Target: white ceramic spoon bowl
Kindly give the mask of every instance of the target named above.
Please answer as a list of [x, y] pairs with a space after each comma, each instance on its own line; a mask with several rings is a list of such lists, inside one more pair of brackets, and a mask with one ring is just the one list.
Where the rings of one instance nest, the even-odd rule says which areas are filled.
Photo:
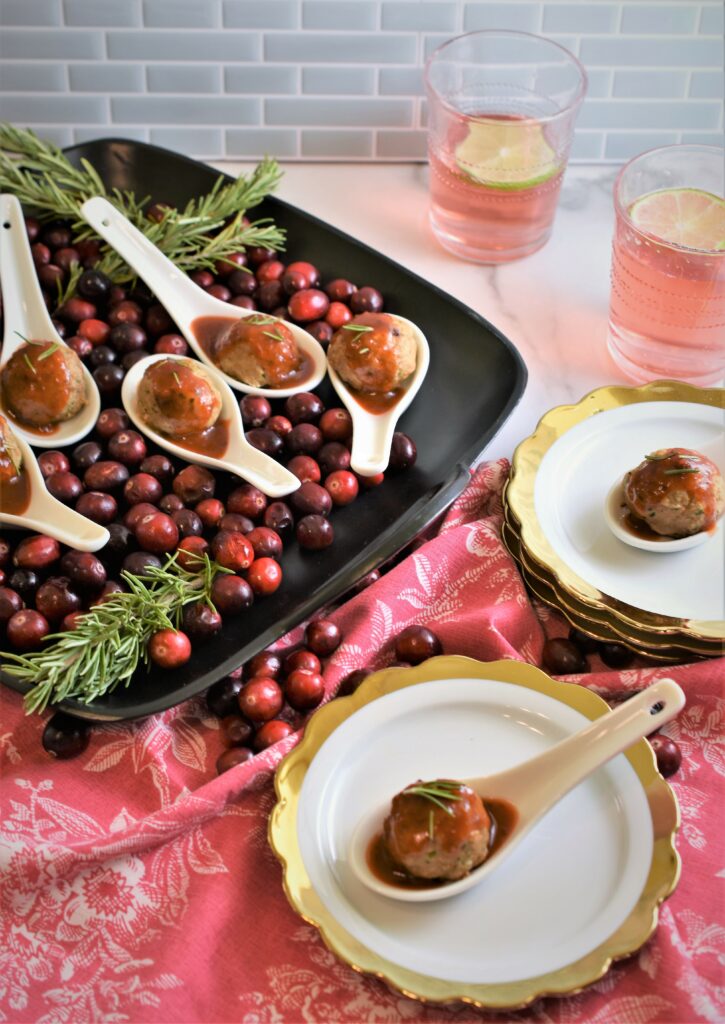
[[333, 368], [328, 364], [329, 377], [337, 394], [351, 415], [353, 428], [351, 455], [351, 469], [363, 476], [372, 476], [385, 471], [388, 465], [393, 436], [399, 418], [411, 404], [420, 389], [429, 367], [430, 359], [429, 345], [425, 336], [418, 326], [405, 318], [394, 314], [396, 319], [406, 324], [412, 329], [417, 341], [416, 367], [405, 392], [394, 406], [385, 412], [371, 413], [360, 403], [353, 390], [349, 388]]
[[130, 418], [139, 430], [160, 447], [187, 462], [199, 464], [218, 470], [231, 472], [262, 490], [267, 496], [277, 498], [291, 493], [300, 486], [300, 480], [292, 473], [269, 456], [255, 448], [246, 440], [238, 402], [221, 374], [212, 367], [206, 367], [208, 373], [214, 380], [222, 399], [221, 419], [229, 422], [229, 445], [223, 458], [218, 458], [178, 445], [165, 435], [156, 431], [143, 416], [138, 401], [138, 388], [145, 371], [156, 362], [170, 360], [184, 362], [187, 357], [157, 354], [137, 361], [127, 373], [122, 386], [122, 402]]
[[[75, 550], [94, 552], [100, 549], [108, 542], [110, 535], [107, 529], [66, 506], [48, 492], [45, 482], [31, 447], [19, 433], [13, 429], [23, 458], [22, 469], [28, 474], [30, 485], [30, 499], [27, 509], [21, 515], [11, 514], [3, 510], [0, 502], [0, 524], [29, 530], [52, 537]], [[3, 490], [0, 486], [0, 499]]]
[[256, 388], [222, 372], [210, 358], [192, 330], [193, 321], [200, 317], [223, 317], [231, 321], [260, 314], [256, 311], [246, 310], [215, 298], [207, 293], [180, 270], [141, 232], [109, 202], [100, 196], [86, 201], [81, 208], [82, 215], [94, 229], [141, 277], [173, 318], [179, 329], [199, 359], [221, 376], [231, 388], [247, 393], [272, 398], [284, 398], [316, 387], [323, 379], [327, 370], [326, 356], [320, 344], [303, 328], [285, 321], [285, 326], [291, 330], [300, 349], [311, 362], [312, 370], [308, 379], [286, 388]]
[[541, 818], [572, 789], [608, 761], [639, 740], [652, 733], [676, 716], [685, 704], [685, 694], [673, 680], [662, 679], [535, 758], [496, 775], [465, 780], [467, 784], [484, 798], [505, 800], [513, 805], [518, 815], [515, 825], [501, 846], [480, 865], [462, 879], [429, 888], [415, 889], [391, 885], [378, 878], [369, 868], [366, 853], [371, 838], [379, 832], [389, 808], [382, 808], [361, 821], [354, 833], [349, 849], [350, 864], [357, 877], [370, 889], [389, 898], [409, 902], [427, 902], [455, 896], [478, 884], [500, 865]]
[[622, 481], [617, 481], [609, 491], [604, 506], [604, 515], [606, 523], [613, 534], [619, 539], [632, 547], [660, 554], [674, 553], [696, 547], [710, 540], [719, 528], [719, 523], [712, 531], [702, 531], [686, 537], [678, 538], [662, 538], [662, 540], [650, 540], [631, 531], [622, 525], [619, 513], [624, 503], [624, 487]]

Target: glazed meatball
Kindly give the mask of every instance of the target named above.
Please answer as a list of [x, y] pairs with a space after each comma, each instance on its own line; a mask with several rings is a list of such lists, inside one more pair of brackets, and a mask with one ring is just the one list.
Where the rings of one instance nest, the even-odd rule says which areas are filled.
[[293, 333], [287, 325], [278, 318], [261, 314], [256, 314], [236, 322], [216, 340], [212, 352], [214, 363], [228, 375], [253, 387], [283, 387], [291, 375], [300, 368], [302, 357]]
[[417, 340], [412, 327], [393, 315], [384, 313], [362, 313], [335, 332], [328, 349], [328, 359], [331, 366], [348, 385], [355, 390], [380, 393], [388, 392], [400, 387], [415, 370], [417, 359]]
[[624, 476], [624, 499], [631, 515], [657, 534], [675, 538], [689, 536], [714, 527], [725, 509], [725, 485], [718, 467], [707, 457], [697, 452], [680, 448], [670, 448], [656, 451], [646, 456], [641, 464]]
[[19, 475], [22, 467], [22, 455], [18, 443], [5, 418], [0, 415], [0, 485], [8, 483]]
[[221, 396], [211, 376], [200, 362], [190, 359], [167, 359], [155, 362], [148, 367], [142, 376], [138, 389], [139, 409], [144, 420], [160, 433], [172, 436], [182, 436], [200, 433], [214, 425], [220, 414], [222, 406]]
[[[391, 857], [411, 874], [419, 878], [455, 880], [463, 877], [485, 860], [488, 854], [491, 826], [491, 821], [479, 795], [464, 784], [445, 780], [429, 783], [414, 783], [393, 798], [391, 810], [383, 825], [383, 839]], [[443, 792], [449, 795], [433, 800], [420, 792], [421, 788]]]
[[2, 372], [2, 388], [6, 406], [22, 423], [37, 427], [46, 427], [71, 418], [81, 410], [87, 401], [86, 388], [82, 364], [78, 356], [71, 348], [59, 342], [44, 341], [22, 345], [9, 359]]

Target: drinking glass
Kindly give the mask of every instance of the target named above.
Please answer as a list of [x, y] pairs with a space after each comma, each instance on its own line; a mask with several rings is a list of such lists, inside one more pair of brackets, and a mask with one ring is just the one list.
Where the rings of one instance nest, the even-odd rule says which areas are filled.
[[[717, 146], [675, 145], [652, 150], [633, 158], [620, 172], [614, 191], [616, 221], [613, 247], [608, 346], [614, 360], [628, 376], [639, 383], [664, 376], [706, 386], [719, 383], [725, 375], [725, 151]], [[676, 239], [685, 237], [687, 245]]]
[[549, 237], [571, 143], [576, 115], [586, 91], [586, 73], [577, 59], [557, 43], [528, 33], [495, 30], [468, 33], [443, 43], [431, 56], [424, 71], [428, 98], [428, 141], [430, 172], [430, 223], [442, 247], [465, 259], [480, 263], [500, 263], [524, 257], [542, 247]]

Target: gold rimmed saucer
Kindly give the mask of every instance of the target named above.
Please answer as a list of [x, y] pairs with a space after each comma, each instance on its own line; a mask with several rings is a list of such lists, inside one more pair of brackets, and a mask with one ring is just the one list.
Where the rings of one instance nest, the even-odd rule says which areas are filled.
[[[659, 381], [639, 388], [614, 386], [597, 389], [575, 405], [556, 407], [542, 418], [533, 434], [519, 445], [513, 457], [512, 470], [505, 497], [506, 506], [518, 525], [523, 552], [554, 581], [558, 592], [596, 613], [597, 619], [613, 623], [625, 633], [643, 630], [667, 644], [711, 656], [718, 653], [725, 636], [725, 620], [684, 618], [648, 611], [600, 589], [584, 578], [555, 549], [537, 514], [537, 508], [547, 514], [548, 505], [537, 504], [535, 494], [541, 486], [538, 476], [544, 463], [551, 488], [552, 466], [557, 464], [552, 452], [570, 446], [577, 456], [573, 439], [589, 435], [601, 438], [603, 431], [612, 430], [612, 443], [624, 448], [628, 439], [619, 421], [626, 418], [639, 431], [641, 421], [654, 420], [659, 408], [653, 403], [671, 403], [669, 415], [695, 409], [711, 434], [717, 430], [725, 393], [720, 388], [702, 389], [676, 381]], [[595, 478], [600, 469], [598, 464], [585, 468]], [[596, 424], [587, 422], [600, 414], [606, 414]], [[667, 555], [662, 558], [678, 558], [678, 555]], [[635, 409], [626, 410], [640, 405], [643, 411]], [[639, 452], [639, 442], [633, 448]]]
[[[345, 890], [345, 863], [335, 863], [331, 837], [318, 829], [314, 800], [326, 801], [332, 785], [332, 822], [348, 807], [335, 788], [357, 783], [355, 752], [363, 746], [374, 751], [385, 746], [378, 733], [370, 735], [370, 725], [405, 722], [404, 731], [423, 736], [440, 726], [440, 703], [431, 714], [431, 694], [454, 707], [462, 690], [467, 709], [506, 691], [495, 728], [519, 729], [538, 703], [555, 710], [551, 720], [567, 715], [593, 720], [608, 712], [606, 703], [589, 689], [553, 680], [534, 666], [508, 660], [486, 664], [461, 657], [440, 657], [410, 669], [388, 669], [370, 676], [352, 696], [331, 701], [314, 715], [300, 744], [282, 761], [275, 779], [277, 802], [269, 821], [270, 844], [283, 866], [285, 891], [293, 908], [319, 931], [328, 947], [355, 970], [377, 976], [409, 997], [435, 1003], [458, 1000], [482, 1007], [497, 1009], [523, 1007], [540, 996], [572, 994], [603, 976], [615, 960], [633, 954], [654, 933], [660, 903], [674, 891], [681, 866], [674, 842], [680, 816], [673, 792], [657, 772], [652, 750], [644, 740], [629, 749], [621, 767], [630, 774], [648, 824], [636, 813], [630, 820], [634, 850], [640, 831], [650, 836], [645, 852], [630, 855], [642, 870], [617, 925], [600, 941], [554, 970], [483, 982], [453, 978], [445, 965], [448, 954], [440, 953], [444, 966], [418, 970], [420, 931], [431, 933], [431, 921], [417, 918], [420, 928], [413, 928], [397, 953], [380, 952], [378, 937], [396, 929], [401, 904], [382, 899], [385, 906], [370, 906], [368, 898], [356, 910], [361, 922], [340, 911], [335, 894]], [[579, 882], [596, 899], [609, 906], [604, 877], [588, 865]], [[476, 916], [478, 908], [467, 904], [474, 892], [448, 902], [448, 913]], [[405, 770], [415, 772], [419, 769], [407, 752]], [[515, 913], [529, 915], [529, 904], [524, 900]], [[449, 754], [460, 756], [460, 736]], [[377, 774], [390, 785], [384, 764]], [[414, 953], [405, 948], [407, 940], [415, 945]], [[473, 961], [478, 963], [478, 946], [472, 952]], [[487, 969], [482, 963], [479, 974], [486, 977]], [[513, 892], [521, 882], [516, 873]]]

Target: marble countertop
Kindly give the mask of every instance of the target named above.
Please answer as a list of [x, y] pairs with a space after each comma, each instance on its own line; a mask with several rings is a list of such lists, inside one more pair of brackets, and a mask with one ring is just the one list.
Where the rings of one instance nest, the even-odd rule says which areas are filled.
[[[544, 248], [529, 258], [499, 267], [486, 267], [464, 262], [444, 251], [434, 239], [427, 220], [427, 166], [416, 164], [287, 164], [278, 195], [370, 245], [454, 296], [489, 320], [516, 345], [528, 368], [528, 384], [519, 405], [486, 449], [484, 458], [510, 457], [517, 444], [532, 432], [540, 417], [553, 406], [575, 402], [595, 387], [613, 383], [630, 383], [608, 356], [606, 345], [610, 255], [613, 220], [612, 189], [617, 167], [576, 165], [567, 169], [552, 236]], [[248, 169], [247, 164], [224, 162], [216, 165], [231, 174]]]

